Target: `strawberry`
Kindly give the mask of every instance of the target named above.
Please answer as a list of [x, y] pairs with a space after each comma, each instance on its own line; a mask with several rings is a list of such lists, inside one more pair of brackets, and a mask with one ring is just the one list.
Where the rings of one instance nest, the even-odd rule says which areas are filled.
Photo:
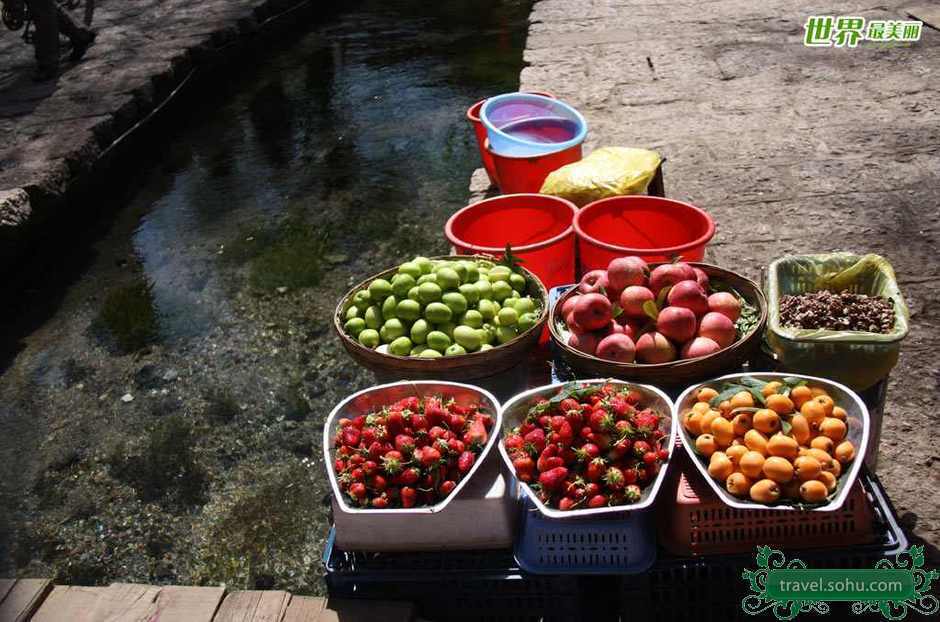
[[633, 443], [633, 449], [634, 455], [638, 458], [642, 458], [647, 452], [651, 451], [652, 448], [649, 443], [643, 440], [638, 440]]
[[424, 468], [429, 468], [438, 463], [441, 459], [441, 454], [439, 450], [432, 446], [428, 446], [423, 449], [420, 456], [415, 455]]
[[401, 432], [404, 427], [405, 422], [402, 413], [399, 411], [390, 411], [386, 419], [386, 428], [389, 434], [394, 436]]
[[384, 453], [383, 449], [383, 445], [377, 441], [373, 441], [369, 446], [368, 451], [370, 457], [374, 460], [379, 460]]
[[618, 419], [626, 416], [634, 411], [633, 407], [629, 404], [623, 396], [618, 395], [611, 398], [609, 402], [611, 410]]
[[429, 429], [428, 434], [431, 439], [438, 439], [444, 436], [447, 431], [443, 428], [435, 425]]
[[535, 461], [528, 455], [520, 453], [513, 460], [513, 467], [519, 480], [525, 482], [530, 482], [533, 480], [536, 467]]
[[577, 449], [575, 451], [577, 461], [582, 462], [589, 462], [600, 455], [600, 449], [594, 443], [587, 442]]
[[428, 426], [427, 418], [422, 415], [418, 414], [413, 414], [410, 418], [411, 427], [416, 431], [421, 430], [427, 430]]
[[365, 498], [367, 494], [367, 490], [365, 484], [361, 482], [355, 482], [349, 486], [349, 491], [350, 495], [359, 500], [361, 500]]
[[401, 483], [405, 485], [411, 485], [415, 484], [418, 480], [420, 476], [420, 472], [415, 467], [411, 467], [401, 472], [399, 478]]
[[417, 397], [411, 396], [402, 399], [399, 403], [403, 410], [408, 410], [414, 413], [418, 412], [420, 408], [420, 403]]
[[588, 508], [599, 508], [607, 506], [608, 502], [608, 498], [602, 494], [598, 494], [591, 497], [588, 502]]
[[352, 425], [343, 429], [342, 436], [342, 441], [346, 446], [353, 447], [358, 446], [360, 439], [360, 432], [358, 428]]
[[604, 481], [609, 489], [614, 490], [622, 490], [624, 485], [624, 475], [622, 470], [616, 467], [612, 466], [606, 470], [604, 477]]
[[365, 457], [360, 454], [355, 454], [350, 457], [348, 462], [353, 465], [359, 466], [365, 462]]
[[340, 418], [338, 421], [338, 425], [340, 429], [345, 428], [351, 425], [352, 425], [352, 421], [348, 418]]
[[573, 509], [577, 505], [577, 501], [569, 497], [564, 497], [559, 500], [558, 507], [559, 510], [566, 511]]
[[368, 447], [376, 440], [374, 428], [366, 428], [361, 431], [359, 442], [364, 446]]
[[572, 430], [580, 430], [583, 425], [584, 419], [579, 409], [572, 409], [574, 410], [569, 410], [564, 414], [565, 418], [568, 422]]
[[448, 427], [452, 430], [459, 432], [463, 430], [466, 425], [466, 417], [461, 415], [453, 414], [449, 414], [447, 417], [447, 421]]
[[403, 454], [409, 454], [413, 452], [415, 448], [415, 441], [413, 437], [404, 434], [400, 434], [395, 437], [394, 441], [395, 449]]
[[408, 486], [405, 486], [400, 489], [400, 496], [403, 508], [410, 508], [414, 506], [416, 502], [417, 493], [416, 493], [415, 489]]
[[585, 485], [584, 489], [584, 493], [586, 497], [590, 498], [598, 494], [600, 494], [601, 490], [599, 485], [595, 482], [590, 482]]
[[628, 403], [634, 406], [640, 402], [642, 398], [642, 394], [638, 391], [632, 389], [627, 392], [626, 397]]
[[363, 463], [362, 469], [365, 475], [368, 476], [374, 475], [378, 468], [378, 464], [373, 460], [369, 460]]
[[632, 442], [627, 438], [620, 438], [611, 446], [609, 454], [610, 458], [615, 460], [619, 459], [626, 455], [630, 450]]
[[434, 425], [438, 425], [445, 421], [446, 413], [439, 398], [434, 397], [429, 397], [425, 399], [424, 408], [424, 415], [432, 426]]
[[541, 473], [538, 480], [544, 490], [553, 491], [561, 487], [569, 472], [567, 468], [559, 466]]
[[632, 484], [625, 487], [624, 494], [627, 501], [633, 503], [637, 502], [640, 500], [642, 492], [640, 488], [636, 484]]
[[488, 414], [484, 413], [479, 413], [475, 415], [475, 419], [479, 420], [484, 426], [488, 430], [493, 427], [494, 421], [492, 416]]
[[607, 470], [607, 464], [605, 460], [601, 458], [594, 458], [587, 466], [585, 473], [587, 479], [592, 482], [597, 482], [603, 478]]
[[525, 442], [522, 436], [518, 434], [508, 434], [503, 440], [503, 444], [507, 451], [509, 451], [522, 448]]
[[558, 446], [553, 444], [548, 444], [539, 456], [536, 464], [538, 472], [544, 472], [559, 466], [563, 466], [563, 461], [558, 455]]
[[585, 426], [581, 428], [579, 435], [582, 439], [591, 440], [593, 436], [594, 432], [590, 426]]
[[653, 451], [647, 451], [642, 457], [643, 462], [648, 465], [651, 465], [655, 463], [657, 459], [657, 453]]
[[542, 429], [536, 428], [524, 436], [526, 444], [531, 445], [534, 451], [538, 455], [546, 448], [546, 440], [544, 431]]
[[352, 426], [360, 430], [365, 426], [366, 419], [366, 415], [360, 415], [352, 419]]
[[464, 442], [456, 438], [452, 438], [447, 441], [449, 451], [457, 455], [461, 454], [466, 450], [466, 446]]
[[334, 459], [334, 471], [337, 473], [342, 473], [346, 467], [346, 463], [340, 458]]
[[580, 403], [576, 400], [570, 397], [562, 400], [559, 404], [559, 409], [562, 413], [566, 413], [570, 411], [580, 410]]
[[614, 428], [615, 432], [621, 437], [625, 437], [633, 434], [634, 432], [633, 427], [628, 421], [624, 420], [619, 420], [615, 422]]
[[349, 472], [349, 475], [352, 481], [363, 481], [365, 477], [365, 474], [362, 468], [356, 467]]
[[380, 492], [384, 491], [387, 487], [387, 480], [381, 475], [377, 474], [373, 477], [372, 484], [372, 488], [377, 491]]
[[464, 451], [458, 456], [457, 466], [459, 473], [468, 473], [474, 464], [477, 456], [471, 451]]
[[666, 461], [669, 457], [669, 453], [668, 449], [664, 448], [660, 448], [657, 452], [657, 456], [659, 460]]
[[388, 507], [388, 498], [384, 495], [380, 496], [372, 499], [371, 504], [374, 508], [383, 509]]
[[624, 481], [628, 484], [634, 484], [637, 480], [637, 470], [634, 468], [628, 468], [623, 471], [624, 477]]
[[456, 488], [456, 482], [452, 480], [447, 480], [441, 483], [440, 490], [441, 494], [446, 497], [448, 495]]
[[651, 410], [647, 409], [635, 413], [634, 418], [635, 425], [643, 432], [647, 433], [658, 428], [659, 422], [659, 416], [654, 413]]
[[470, 441], [464, 440], [468, 445], [482, 447], [487, 443], [488, 435], [486, 428], [483, 422], [480, 418], [475, 418], [470, 424], [468, 431]]
[[591, 429], [595, 432], [601, 432], [605, 430], [605, 422], [607, 421], [608, 413], [602, 409], [594, 409], [591, 413], [588, 419]]

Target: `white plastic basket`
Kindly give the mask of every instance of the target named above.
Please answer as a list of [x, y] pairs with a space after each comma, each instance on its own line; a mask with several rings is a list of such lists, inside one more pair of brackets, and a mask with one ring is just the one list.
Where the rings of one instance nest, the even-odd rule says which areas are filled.
[[[852, 442], [856, 449], [856, 456], [848, 468], [839, 476], [836, 495], [826, 504], [805, 508], [810, 511], [833, 511], [841, 508], [847, 499], [864, 461], [870, 434], [870, 416], [867, 408], [859, 396], [846, 386], [827, 379], [804, 375], [773, 373], [739, 373], [722, 376], [687, 388], [674, 403], [673, 418], [677, 422], [681, 420], [682, 413], [688, 411], [694, 403], [697, 392], [705, 386], [716, 387], [721, 383], [747, 377], [765, 381], [781, 380], [786, 377], [806, 380], [809, 385], [824, 388], [837, 404], [847, 411], [847, 431], [846, 438]], [[694, 440], [682, 424], [678, 424], [678, 430], [682, 443], [692, 462], [698, 469], [705, 480], [726, 505], [740, 509], [805, 510], [801, 507], [785, 504], [765, 504], [738, 498], [731, 494], [709, 474], [707, 460], [693, 451]]]
[[[671, 457], [675, 442], [676, 424], [671, 400], [665, 393], [656, 387], [613, 379], [591, 379], [574, 381], [570, 383], [556, 383], [535, 388], [515, 396], [502, 407], [501, 417], [503, 434], [521, 424], [529, 409], [539, 397], [549, 399], [566, 386], [573, 384], [584, 386], [603, 384], [613, 384], [625, 386], [638, 391], [644, 396], [640, 403], [645, 407], [651, 407], [660, 414], [660, 429], [668, 433], [663, 447], [668, 449]], [[599, 508], [589, 508], [564, 511], [548, 507], [538, 499], [529, 486], [520, 482], [519, 487], [541, 514], [552, 519], [564, 519], [615, 514], [645, 509], [652, 505], [667, 473], [670, 462], [666, 462], [660, 470], [656, 477], [643, 491], [639, 502], [625, 505]], [[510, 472], [514, 474], [511, 458], [500, 440], [499, 451]]]

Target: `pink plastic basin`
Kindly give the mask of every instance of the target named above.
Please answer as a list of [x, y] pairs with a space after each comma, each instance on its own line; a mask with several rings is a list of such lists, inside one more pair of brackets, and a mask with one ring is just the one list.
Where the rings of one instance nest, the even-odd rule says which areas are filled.
[[699, 261], [703, 259], [706, 246], [715, 233], [715, 222], [706, 212], [688, 203], [659, 197], [637, 195], [606, 198], [588, 204], [577, 213], [574, 222], [582, 274], [591, 270], [606, 268], [612, 259], [627, 255], [637, 255], [649, 262], [669, 261], [677, 257], [687, 261]]

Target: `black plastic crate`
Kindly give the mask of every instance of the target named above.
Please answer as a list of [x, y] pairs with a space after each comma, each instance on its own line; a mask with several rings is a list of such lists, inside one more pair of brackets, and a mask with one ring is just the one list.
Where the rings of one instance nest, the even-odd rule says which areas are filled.
[[[741, 599], [751, 593], [741, 575], [743, 568], [756, 568], [754, 555], [729, 555], [682, 558], [663, 553], [655, 565], [646, 574], [621, 578], [620, 596], [621, 620], [643, 620], [647, 622], [722, 622], [733, 620], [777, 619], [769, 612], [761, 617], [743, 613]], [[863, 470], [860, 477], [876, 511], [877, 542], [867, 545], [800, 551], [784, 551], [788, 559], [800, 558], [811, 568], [873, 568], [876, 561], [886, 557], [890, 558], [908, 548], [908, 541], [897, 521], [895, 511], [876, 476]], [[882, 618], [851, 615], [847, 603], [832, 603], [830, 617], [835, 620], [851, 618], [861, 620]]]
[[342, 598], [410, 600], [415, 603], [420, 617], [433, 621], [437, 620], [511, 622], [580, 620], [580, 592], [578, 578], [573, 576], [531, 575], [520, 571], [509, 550], [490, 551], [399, 553], [356, 553], [343, 551], [334, 546], [331, 530], [324, 553], [327, 586], [331, 596]]

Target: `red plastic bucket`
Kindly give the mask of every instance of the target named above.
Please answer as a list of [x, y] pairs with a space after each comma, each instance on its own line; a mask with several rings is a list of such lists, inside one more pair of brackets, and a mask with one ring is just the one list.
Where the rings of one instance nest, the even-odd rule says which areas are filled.
[[[476, 138], [480, 155], [485, 169], [492, 185], [499, 185], [494, 163], [491, 155], [485, 146], [487, 135], [486, 130], [480, 119], [480, 110], [487, 99], [482, 99], [471, 106], [467, 111], [466, 116], [468, 120], [473, 128]], [[544, 96], [550, 98], [555, 99], [554, 95], [546, 92], [528, 91], [530, 93]], [[538, 192], [538, 188], [534, 192]]]
[[487, 140], [486, 149], [488, 155], [494, 163], [498, 185], [501, 192], [508, 194], [517, 193], [538, 193], [541, 189], [543, 182], [550, 173], [567, 164], [580, 161], [582, 157], [582, 148], [581, 144], [553, 153], [537, 156], [512, 157], [499, 155], [491, 150]]
[[513, 253], [524, 260], [524, 266], [538, 277], [547, 288], [575, 282], [575, 264], [574, 255], [575, 237], [572, 225], [577, 209], [573, 203], [557, 197], [537, 194], [509, 194], [495, 197], [471, 204], [452, 215], [445, 224], [445, 234], [458, 255], [484, 253], [502, 258], [507, 243], [511, 245]]
[[637, 195], [606, 198], [588, 204], [577, 213], [574, 221], [582, 274], [594, 269], [604, 269], [613, 258], [628, 255], [637, 255], [649, 262], [668, 261], [677, 256], [687, 261], [699, 261], [703, 259], [706, 246], [715, 233], [715, 222], [706, 212], [688, 203], [660, 197]]

